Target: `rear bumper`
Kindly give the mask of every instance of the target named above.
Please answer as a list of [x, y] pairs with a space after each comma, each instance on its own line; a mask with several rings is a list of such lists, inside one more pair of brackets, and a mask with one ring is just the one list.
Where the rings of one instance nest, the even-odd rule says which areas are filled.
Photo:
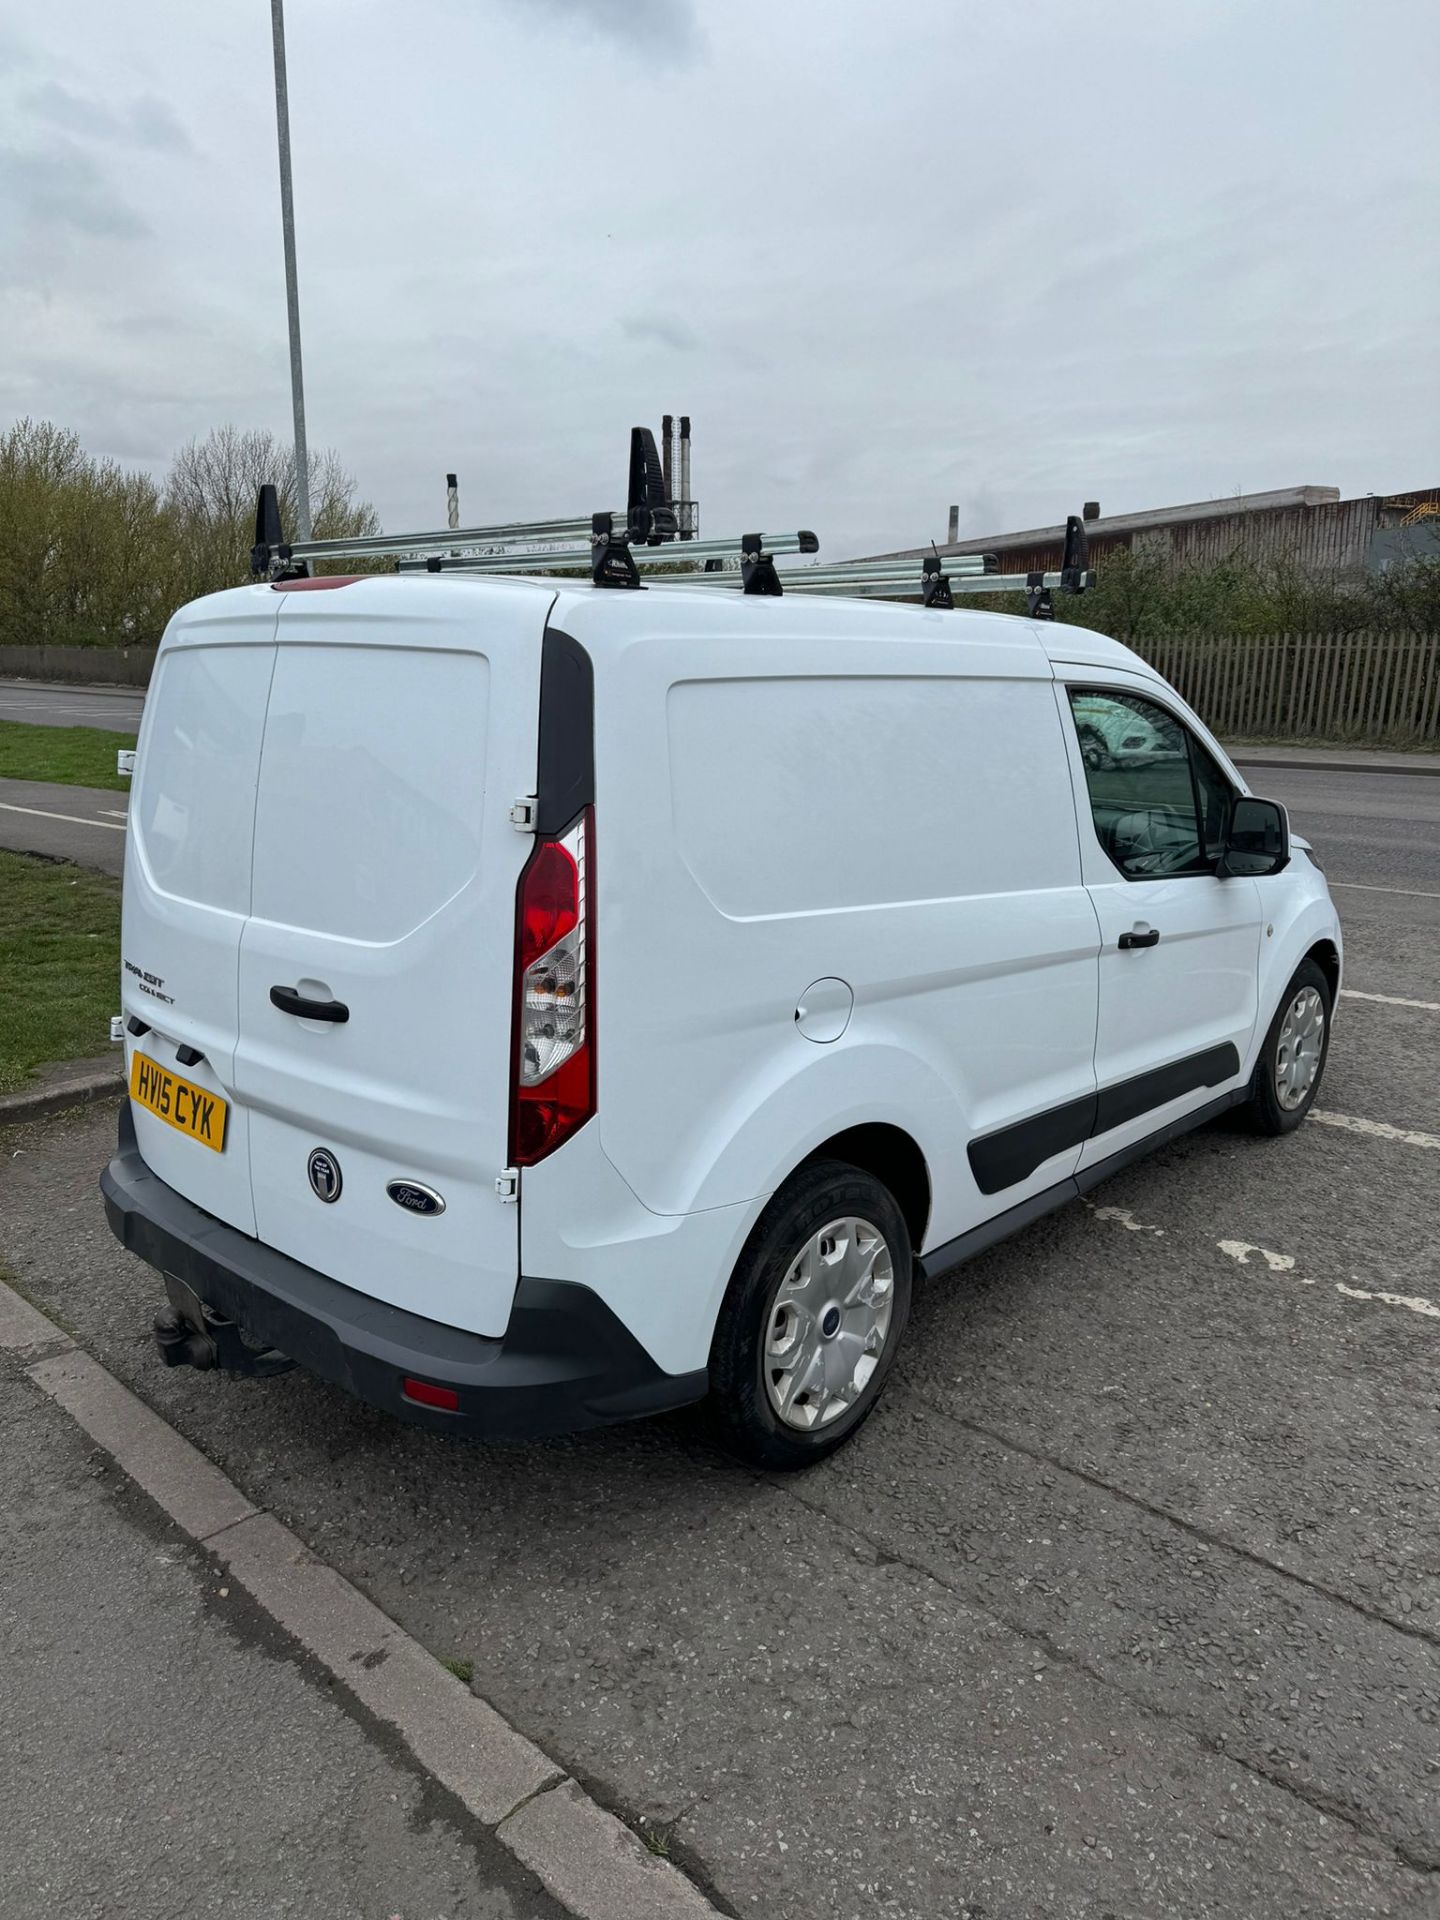
[[[120, 1243], [161, 1272], [182, 1280], [205, 1304], [312, 1372], [400, 1419], [432, 1429], [502, 1439], [522, 1439], [628, 1420], [697, 1401], [706, 1392], [706, 1371], [666, 1375], [597, 1294], [575, 1283], [521, 1277], [508, 1326], [501, 1339], [487, 1338], [426, 1319], [355, 1291], [263, 1245], [207, 1214], [155, 1176], [139, 1155], [128, 1098], [121, 1106], [119, 1148], [100, 1178], [108, 1222]], [[407, 1377], [456, 1389], [459, 1412], [442, 1411], [406, 1400], [401, 1385]]]

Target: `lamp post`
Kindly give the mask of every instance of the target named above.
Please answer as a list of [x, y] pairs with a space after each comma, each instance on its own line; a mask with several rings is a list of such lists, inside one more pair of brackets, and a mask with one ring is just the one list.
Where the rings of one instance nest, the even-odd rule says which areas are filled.
[[297, 539], [310, 540], [312, 533], [308, 480], [308, 449], [306, 437], [291, 169], [288, 98], [282, 0], [271, 0], [278, 149], [286, 283], [294, 433]]

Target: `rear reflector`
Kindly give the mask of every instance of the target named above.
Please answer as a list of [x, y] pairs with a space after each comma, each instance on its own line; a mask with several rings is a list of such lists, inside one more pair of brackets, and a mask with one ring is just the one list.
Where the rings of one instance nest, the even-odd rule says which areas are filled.
[[402, 1382], [403, 1397], [412, 1402], [447, 1411], [459, 1411], [459, 1394], [454, 1388], [441, 1386], [407, 1377]]

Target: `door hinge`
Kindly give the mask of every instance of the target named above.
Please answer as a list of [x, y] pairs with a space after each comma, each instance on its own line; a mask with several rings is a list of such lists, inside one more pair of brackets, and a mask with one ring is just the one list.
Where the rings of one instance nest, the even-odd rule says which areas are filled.
[[495, 1181], [496, 1193], [503, 1204], [515, 1204], [518, 1200], [518, 1170], [512, 1167], [504, 1169]]
[[531, 833], [535, 831], [538, 806], [538, 796], [530, 795], [516, 801], [509, 810], [509, 818], [512, 824], [518, 831]]

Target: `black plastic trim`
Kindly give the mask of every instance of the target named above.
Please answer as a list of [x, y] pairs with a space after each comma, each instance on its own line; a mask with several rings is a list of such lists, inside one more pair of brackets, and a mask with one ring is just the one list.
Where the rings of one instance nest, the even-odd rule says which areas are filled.
[[592, 658], [579, 642], [561, 629], [547, 626], [542, 642], [537, 769], [537, 807], [535, 829], [538, 836], [561, 833], [584, 808], [594, 804], [594, 678]]
[[1049, 1158], [1088, 1139], [1094, 1132], [1098, 1097], [1093, 1093], [970, 1142], [968, 1153], [971, 1169], [982, 1194], [994, 1194], [1025, 1179]]
[[917, 1277], [931, 1279], [973, 1258], [1036, 1221], [1090, 1191], [1126, 1167], [1243, 1103], [1251, 1091], [1247, 1085], [1231, 1090], [1195, 1110], [1168, 1123], [1129, 1146], [993, 1217], [970, 1231], [927, 1252], [916, 1261]]
[[[242, 1327], [259, 1345], [278, 1349], [317, 1375], [411, 1424], [499, 1439], [523, 1439], [628, 1420], [697, 1401], [708, 1391], [706, 1370], [666, 1375], [598, 1295], [576, 1283], [521, 1276], [504, 1336], [491, 1339], [429, 1320], [349, 1288], [216, 1220], [159, 1179], [140, 1158], [129, 1100], [122, 1104], [117, 1152], [100, 1177], [109, 1226], [124, 1246], [161, 1272], [178, 1278], [212, 1309]], [[404, 1399], [402, 1383], [409, 1376], [457, 1389], [459, 1413], [432, 1408]]]
[[982, 1193], [993, 1194], [1022, 1181], [1052, 1156], [1104, 1133], [1198, 1088], [1214, 1086], [1240, 1072], [1240, 1058], [1233, 1043], [1224, 1043], [1032, 1117], [971, 1142], [967, 1150], [972, 1172]]
[[1203, 1087], [1213, 1087], [1234, 1076], [1241, 1070], [1237, 1047], [1227, 1042], [1099, 1091], [1093, 1136], [1101, 1135], [1179, 1097]]

